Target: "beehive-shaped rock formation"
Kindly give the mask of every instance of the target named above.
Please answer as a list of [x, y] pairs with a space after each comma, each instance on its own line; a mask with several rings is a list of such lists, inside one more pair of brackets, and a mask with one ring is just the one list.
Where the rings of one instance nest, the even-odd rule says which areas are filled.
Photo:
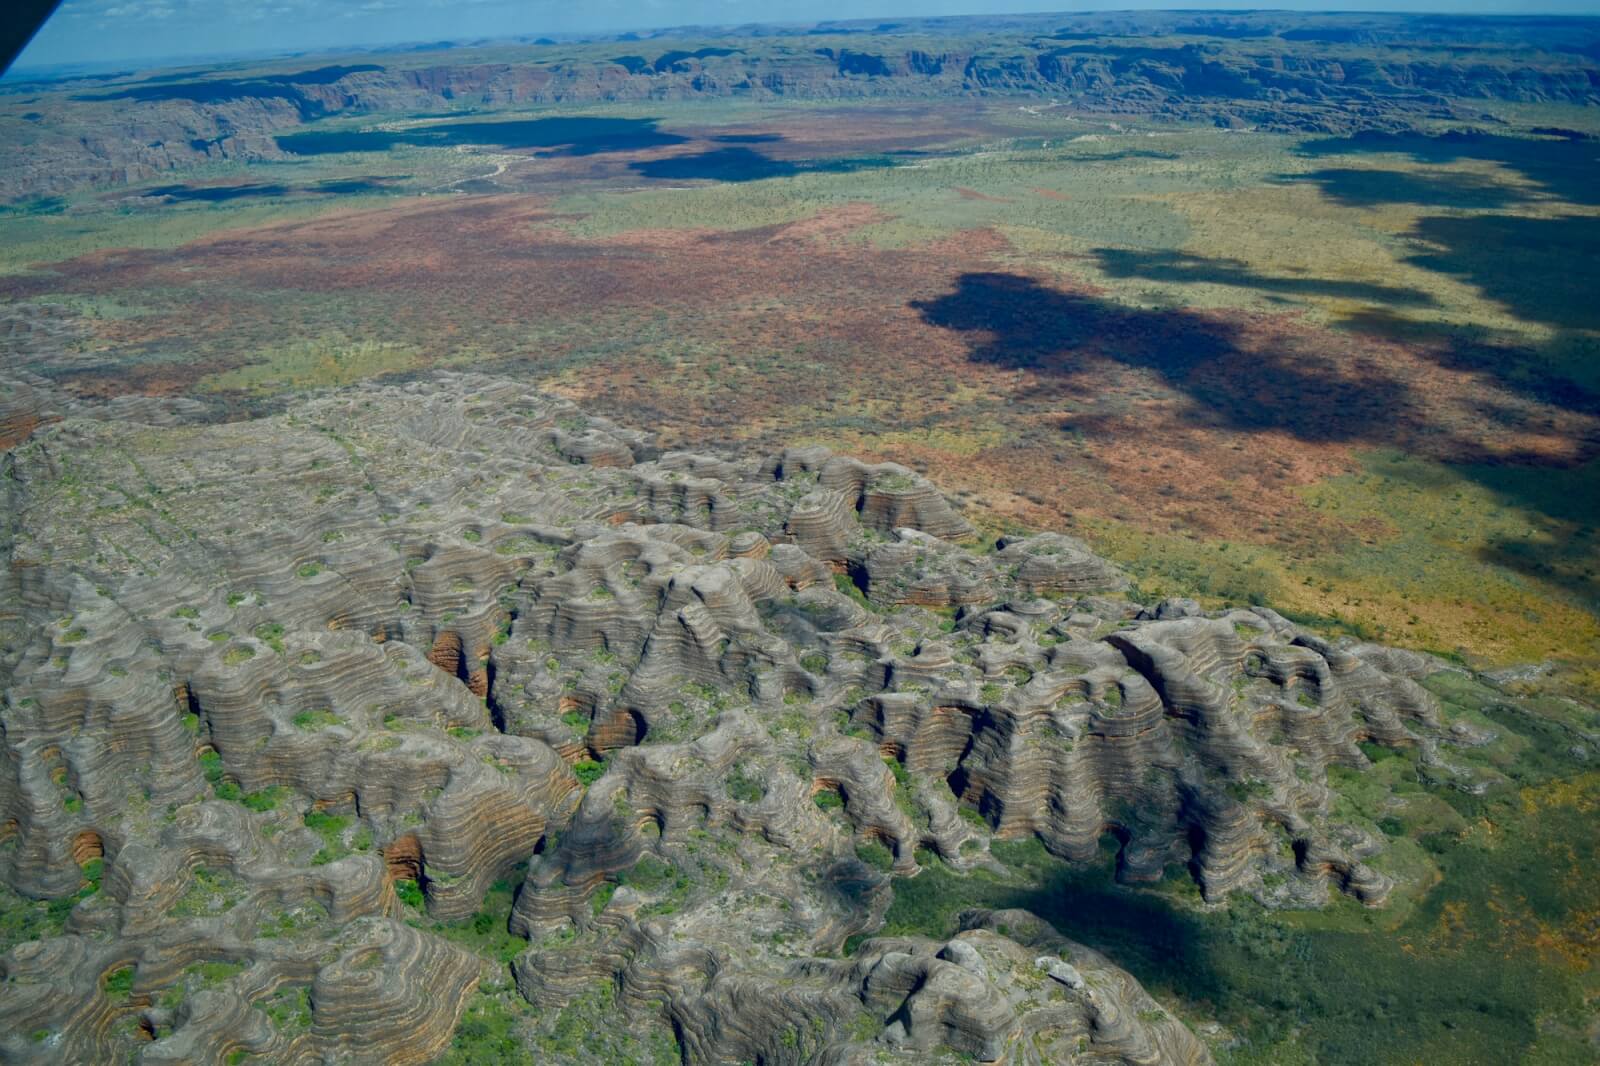
[[1120, 841], [1119, 876], [1133, 883], [1187, 866], [1212, 902], [1244, 891], [1276, 905], [1321, 903], [1331, 888], [1377, 905], [1390, 885], [1368, 863], [1381, 841], [1330, 817], [1329, 766], [1364, 767], [1363, 743], [1420, 748], [1424, 763], [1448, 775], [1436, 710], [1408, 661], [1376, 647], [1328, 643], [1268, 610], [1131, 604], [1123, 575], [1076, 540], [1048, 533], [987, 546], [930, 483], [907, 470], [795, 447], [769, 459], [658, 452], [648, 438], [507, 380], [447, 373], [420, 381], [323, 393], [270, 418], [230, 425], [62, 413], [4, 453], [1, 603], [0, 880], [21, 896], [68, 901], [61, 929], [0, 957], [0, 1056], [10, 1061], [214, 1062], [240, 1052], [272, 1061], [426, 1061], [446, 1045], [476, 984], [496, 967], [440, 934], [477, 913], [496, 882], [517, 887], [504, 927], [530, 941], [510, 969], [524, 997], [558, 1006], [598, 979], [626, 1010], [671, 1024], [687, 1061], [854, 1062], [867, 1050], [911, 1061], [939, 1046], [980, 1060], [1200, 1063], [1206, 1049], [1107, 960], [1023, 916], [975, 916], [954, 939], [874, 938], [901, 878], [935, 857], [959, 869], [996, 864], [991, 841], [1032, 836], [1061, 859], [1089, 860], [1107, 832]]

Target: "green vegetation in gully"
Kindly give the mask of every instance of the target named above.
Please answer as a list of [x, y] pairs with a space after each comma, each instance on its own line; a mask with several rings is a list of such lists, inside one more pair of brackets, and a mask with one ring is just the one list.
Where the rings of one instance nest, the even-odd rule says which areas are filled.
[[[480, 911], [472, 918], [452, 923], [430, 922], [416, 914], [407, 920], [480, 956], [498, 971], [498, 979], [481, 983], [471, 997], [448, 1050], [436, 1062], [437, 1066], [514, 1066], [558, 1055], [598, 1062], [636, 1063], [640, 1066], [671, 1066], [681, 1061], [670, 1027], [660, 1018], [633, 1018], [619, 1026], [614, 987], [599, 981], [563, 1007], [530, 1005], [516, 990], [509, 968], [510, 961], [529, 947], [528, 941], [509, 932], [509, 917], [522, 873], [520, 868], [493, 884]], [[406, 890], [401, 896], [414, 910], [419, 897]]]
[[570, 1061], [628, 1063], [637, 1066], [676, 1066], [682, 1059], [670, 1027], [658, 1019], [629, 1018], [622, 1025], [614, 989], [609, 983], [597, 982], [560, 1009], [532, 1007], [506, 987], [481, 988], [470, 1000], [449, 1050], [436, 1061], [436, 1066], [517, 1066], [559, 1055]]
[[1103, 951], [1196, 1025], [1215, 1019], [1228, 1031], [1215, 1043], [1219, 1061], [1232, 1066], [1448, 1063], [1465, 1066], [1520, 1062], [1576, 1066], [1594, 1061], [1587, 1031], [1600, 985], [1593, 970], [1600, 885], [1592, 874], [1600, 854], [1592, 822], [1600, 804], [1600, 773], [1583, 769], [1569, 749], [1595, 724], [1562, 700], [1509, 698], [1459, 675], [1441, 674], [1429, 680], [1451, 718], [1493, 727], [1504, 739], [1486, 748], [1451, 753], [1451, 759], [1507, 778], [1480, 797], [1428, 779], [1413, 757], [1372, 747], [1379, 761], [1369, 772], [1334, 771], [1340, 816], [1389, 837], [1386, 870], [1400, 882], [1389, 904], [1372, 910], [1341, 897], [1321, 911], [1270, 911], [1237, 896], [1224, 908], [1203, 907], [1186, 871], [1174, 870], [1154, 889], [1116, 885], [1112, 841], [1100, 866], [1079, 868], [1052, 859], [1036, 841], [995, 843], [994, 853], [1013, 870], [1009, 879], [981, 871], [961, 876], [928, 855], [921, 875], [895, 881], [895, 899], [881, 934], [949, 935], [961, 909], [1021, 907], [1043, 916], [1065, 935]]
[[78, 892], [53, 900], [33, 900], [19, 894], [4, 884], [0, 884], [0, 954], [7, 952], [16, 944], [60, 935], [73, 909], [82, 901], [99, 892], [103, 870], [103, 860], [95, 857], [82, 866], [83, 880]]

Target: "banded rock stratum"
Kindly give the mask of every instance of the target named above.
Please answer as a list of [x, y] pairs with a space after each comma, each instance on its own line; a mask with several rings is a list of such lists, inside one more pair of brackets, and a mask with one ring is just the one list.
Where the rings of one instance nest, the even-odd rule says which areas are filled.
[[1360, 743], [1417, 748], [1430, 774], [1457, 775], [1435, 704], [1414, 678], [1438, 666], [1417, 656], [1315, 636], [1264, 607], [1207, 612], [1190, 602], [1134, 603], [1125, 576], [1071, 537], [1048, 533], [986, 543], [931, 484], [903, 466], [866, 464], [811, 446], [755, 458], [659, 451], [649, 438], [513, 381], [445, 372], [416, 381], [325, 392], [257, 421], [197, 424], [189, 411], [62, 412], [4, 455], [4, 736], [0, 751], [0, 879], [24, 897], [78, 900], [59, 935], [15, 946], [0, 963], [0, 1059], [211, 1063], [241, 1052], [275, 1062], [428, 1062], [447, 1045], [475, 987], [497, 968], [433, 929], [475, 915], [496, 880], [517, 883], [507, 929], [527, 941], [508, 973], [530, 1002], [557, 1006], [603, 982], [626, 1014], [669, 1023], [688, 1063], [913, 1061], [940, 1047], [987, 1062], [1207, 1063], [1206, 1048], [1123, 970], [1024, 912], [967, 911], [950, 940], [877, 935], [899, 879], [931, 862], [1003, 872], [994, 841], [1032, 837], [1059, 858], [1089, 860], [1107, 832], [1120, 841], [1119, 877], [1137, 883], [1186, 867], [1210, 903], [1240, 892], [1277, 906], [1313, 906], [1340, 892], [1377, 907], [1392, 886], [1368, 863], [1383, 842], [1332, 817], [1327, 768], [1367, 765]]

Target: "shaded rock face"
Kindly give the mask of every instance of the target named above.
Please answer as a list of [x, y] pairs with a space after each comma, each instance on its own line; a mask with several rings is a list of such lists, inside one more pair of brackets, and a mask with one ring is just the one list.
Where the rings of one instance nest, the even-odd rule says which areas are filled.
[[164, 409], [162, 423], [67, 410], [4, 455], [1, 600], [0, 879], [23, 896], [79, 901], [61, 934], [0, 956], [0, 1047], [8, 1061], [216, 1062], [240, 1051], [278, 1061], [425, 1062], [444, 1047], [487, 963], [431, 932], [408, 898], [415, 880], [429, 920], [470, 918], [497, 879], [519, 879], [508, 930], [530, 941], [512, 968], [522, 995], [555, 1006], [604, 980], [624, 1010], [670, 1023], [687, 1061], [846, 1062], [876, 1054], [911, 1061], [940, 1046], [984, 1061], [1208, 1062], [1206, 1050], [1119, 969], [1025, 915], [968, 915], [955, 939], [868, 938], [893, 900], [890, 874], [914, 875], [931, 854], [957, 868], [994, 864], [991, 840], [1032, 835], [1059, 857], [1086, 860], [1107, 831], [1122, 841], [1120, 876], [1145, 881], [1186, 865], [1211, 901], [1242, 891], [1277, 905], [1316, 905], [1334, 890], [1377, 905], [1389, 883], [1365, 863], [1381, 844], [1329, 818], [1328, 766], [1365, 767], [1360, 742], [1414, 747], [1446, 775], [1435, 705], [1412, 678], [1427, 665], [1374, 646], [1330, 644], [1262, 608], [1207, 613], [1181, 600], [1145, 607], [1115, 595], [1127, 580], [1077, 541], [1047, 533], [986, 546], [934, 487], [911, 471], [803, 448], [759, 459], [658, 451], [645, 436], [503, 379], [445, 373], [411, 383], [328, 392], [257, 422], [200, 426]]

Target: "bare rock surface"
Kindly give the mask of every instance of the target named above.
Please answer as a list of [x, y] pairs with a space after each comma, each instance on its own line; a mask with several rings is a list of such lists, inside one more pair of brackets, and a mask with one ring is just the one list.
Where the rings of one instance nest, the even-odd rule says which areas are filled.
[[1076, 540], [1048, 533], [987, 546], [930, 483], [908, 470], [801, 448], [755, 458], [658, 451], [648, 438], [509, 380], [445, 373], [417, 381], [326, 392], [252, 423], [196, 424], [185, 411], [60, 412], [4, 455], [1, 600], [0, 877], [13, 893], [75, 903], [60, 935], [15, 945], [0, 961], [0, 1057], [7, 1061], [220, 1062], [239, 1052], [281, 1062], [426, 1062], [443, 1050], [490, 965], [437, 930], [475, 916], [495, 882], [514, 882], [515, 989], [533, 1004], [562, 1005], [602, 982], [627, 1016], [670, 1027], [687, 1062], [912, 1062], [938, 1049], [988, 1062], [1205, 1063], [1206, 1048], [1112, 963], [1026, 914], [969, 912], [950, 941], [877, 936], [899, 877], [930, 863], [997, 867], [992, 840], [1032, 836], [1062, 859], [1088, 860], [1107, 830], [1122, 840], [1121, 878], [1145, 882], [1186, 864], [1209, 902], [1244, 892], [1273, 905], [1318, 905], [1336, 891], [1377, 906], [1391, 886], [1367, 861], [1383, 844], [1332, 818], [1327, 768], [1367, 765], [1360, 743], [1420, 748], [1424, 765], [1449, 776], [1436, 704], [1414, 679], [1428, 664], [1368, 646], [1329, 643], [1264, 608], [1207, 612], [1181, 601], [1141, 606], [1117, 595], [1126, 578]]

